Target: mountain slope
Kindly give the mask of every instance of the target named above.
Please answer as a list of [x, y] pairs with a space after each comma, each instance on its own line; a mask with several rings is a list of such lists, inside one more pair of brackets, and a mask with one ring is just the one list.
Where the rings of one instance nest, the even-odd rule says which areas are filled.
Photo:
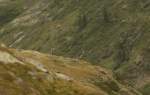
[[86, 62], [81, 60], [66, 58], [55, 56], [48, 55], [33, 51], [17, 50], [9, 48], [1, 47], [0, 48], [0, 67], [1, 71], [0, 76], [0, 93], [3, 95], [50, 95], [103, 95], [141, 95], [135, 90], [128, 87], [126, 87], [117, 82], [112, 76], [111, 72], [104, 69], [98, 66], [93, 66]]
[[10, 47], [14, 47], [24, 49], [31, 49], [51, 54], [83, 59], [95, 64], [99, 64], [105, 67], [113, 69], [116, 74], [118, 80], [126, 84], [126, 83], [141, 90], [146, 95], [150, 93], [149, 86], [150, 82], [149, 75], [149, 62], [150, 64], [149, 55], [150, 34], [149, 29], [149, 8], [150, 2], [146, 0], [112, 0], [114, 1], [106, 0], [46, 0], [35, 1], [31, 3], [32, 6], [27, 9], [22, 11], [19, 16], [15, 17], [0, 29], [0, 40], [5, 43]]
[[18, 16], [23, 12], [29, 8], [32, 6], [30, 5], [36, 3], [34, 2], [39, 0], [0, 0], [0, 19], [1, 23], [0, 21], [0, 27], [3, 26]]
[[[130, 53], [133, 49], [140, 52], [142, 48], [147, 47], [148, 43], [149, 33], [148, 26], [149, 28], [148, 20], [148, 2], [143, 2], [139, 0], [136, 2], [129, 0], [125, 1], [119, 0], [109, 1], [103, 0], [99, 1], [95, 0], [91, 1], [83, 0], [78, 1], [70, 0], [71, 1], [64, 0], [60, 1], [54, 0], [43, 0], [37, 3], [31, 8], [15, 19], [3, 28], [1, 30], [1, 40], [10, 46], [13, 47], [21, 48], [38, 50], [44, 52], [53, 53], [59, 55], [74, 57], [78, 58], [82, 58], [95, 63], [104, 62], [108, 59], [112, 62], [113, 61], [112, 56], [116, 56], [117, 57], [116, 61], [122, 61], [121, 63], [128, 61], [131, 54]], [[118, 55], [124, 58], [118, 58], [117, 54]], [[145, 41], [144, 46], [142, 43]], [[133, 52], [133, 56], [137, 56], [134, 54]], [[90, 8], [90, 6], [94, 6]], [[31, 45], [27, 45], [31, 43]]]

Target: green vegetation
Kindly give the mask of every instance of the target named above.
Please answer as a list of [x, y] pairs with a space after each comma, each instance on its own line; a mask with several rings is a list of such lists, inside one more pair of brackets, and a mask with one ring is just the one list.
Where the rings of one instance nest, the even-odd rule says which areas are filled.
[[[14, 47], [28, 49], [32, 49], [44, 52], [50, 53], [50, 51], [57, 55], [69, 56], [70, 57], [81, 58], [92, 62], [93, 63], [102, 63], [111, 57], [115, 57], [113, 62], [119, 64], [130, 60], [130, 55], [136, 56], [130, 52], [135, 48], [139, 48], [142, 44], [142, 42], [148, 39], [148, 37], [144, 37], [149, 34], [148, 26], [149, 28], [148, 19], [148, 6], [145, 8], [144, 6], [148, 4], [148, 2], [137, 1], [137, 2], [127, 0], [127, 1], [116, 0], [112, 1], [103, 0], [99, 1], [95, 0], [83, 0], [77, 1], [73, 0], [67, 1], [69, 0], [60, 0], [62, 1], [50, 0], [52, 1], [46, 0], [48, 1], [43, 2], [49, 6], [42, 10], [41, 11], [40, 7], [35, 10], [37, 12], [42, 12], [42, 14], [36, 15], [38, 23], [30, 25], [30, 21], [35, 20], [31, 18], [26, 22], [20, 22], [17, 27], [14, 27], [10, 24], [3, 28], [6, 32], [1, 33], [1, 40], [5, 42], [5, 43], [9, 45], [13, 44]], [[22, 30], [24, 37], [19, 43], [12, 44], [20, 37], [12, 38], [12, 35], [20, 32]], [[26, 15], [31, 16], [35, 14], [32, 13]], [[27, 25], [23, 25], [23, 23], [27, 23]], [[28, 45], [33, 42], [35, 44]], [[145, 47], [148, 42], [145, 42]], [[29, 35], [33, 34], [32, 37]]]
[[15, 0], [11, 1], [7, 2], [9, 1], [4, 2], [6, 1], [2, 1], [2, 3], [0, 5], [0, 19], [1, 23], [0, 21], [0, 26], [5, 24], [12, 20], [20, 14], [23, 10], [23, 2], [22, 1], [24, 0]]
[[[149, 53], [150, 23], [149, 25], [150, 20], [149, 16], [150, 2], [145, 0], [88, 0], [38, 0], [40, 1], [33, 0], [29, 1], [31, 5], [26, 11], [22, 10], [22, 4], [25, 4], [25, 0], [23, 3], [15, 0], [16, 3], [14, 3], [6, 7], [0, 9], [0, 19], [2, 19], [2, 24], [3, 26], [0, 31], [0, 40], [8, 45], [8, 46], [17, 48], [35, 50], [55, 55], [58, 55], [80, 59], [83, 59], [87, 61], [97, 65], [101, 65], [114, 71], [117, 79], [123, 83], [127, 84], [136, 88], [143, 87], [141, 80], [141, 84], [137, 85], [140, 78], [144, 80], [149, 78], [149, 67], [150, 69], [149, 61], [150, 63], [149, 57], [150, 57]], [[8, 23], [5, 26], [4, 23]], [[13, 21], [10, 23], [8, 22]]]
[[144, 86], [141, 91], [143, 94], [144, 95], [148, 95], [150, 92], [150, 84], [148, 84]]

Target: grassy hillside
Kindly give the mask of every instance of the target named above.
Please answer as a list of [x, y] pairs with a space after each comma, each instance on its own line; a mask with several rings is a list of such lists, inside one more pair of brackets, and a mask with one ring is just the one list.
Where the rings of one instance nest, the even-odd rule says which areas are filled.
[[126, 86], [121, 85], [121, 84], [114, 79], [110, 71], [108, 71], [98, 66], [93, 66], [86, 62], [81, 60], [66, 58], [55, 56], [48, 55], [39, 53], [40, 52], [31, 51], [17, 50], [8, 48], [0, 47], [0, 67], [1, 71], [0, 76], [1, 76], [0, 81], [0, 93], [3, 95], [57, 95], [124, 95], [125, 92], [126, 94], [127, 95], [141, 95], [141, 94], [137, 92], [137, 91]]
[[[38, 4], [25, 12], [3, 28], [2, 27], [1, 34], [1, 40], [5, 42], [10, 46], [14, 47], [31, 49], [38, 50], [44, 52], [53, 53], [59, 55], [81, 58], [94, 62], [94, 63], [107, 62], [107, 58], [112, 64], [114, 60], [112, 57], [113, 56], [117, 57], [115, 61], [124, 61], [128, 61], [131, 54], [128, 54], [133, 50], [134, 46], [136, 51], [148, 45], [149, 32], [148, 28], [149, 26], [148, 22], [149, 22], [148, 16], [149, 18], [148, 6], [148, 2], [143, 2], [139, 0], [135, 2], [134, 0], [130, 0], [125, 1], [119, 0], [110, 1], [104, 0], [99, 1], [95, 0], [82, 0], [78, 1], [70, 0], [71, 1], [65, 0], [60, 1], [54, 0], [43, 0]], [[21, 35], [19, 36], [12, 36], [15, 34]], [[18, 39], [22, 40], [18, 42], [15, 41]], [[119, 55], [123, 58], [118, 58]], [[143, 41], [145, 42], [143, 46]]]
[[59, 55], [81, 59], [91, 62], [94, 64], [99, 64], [104, 67], [112, 69], [116, 73], [117, 79], [126, 84], [127, 83], [138, 89], [142, 90], [143, 93], [149, 93], [149, 86], [146, 86], [150, 83], [149, 74], [150, 73], [149, 66], [150, 61], [149, 58], [150, 31], [149, 29], [150, 25], [149, 23], [150, 19], [149, 16], [150, 2], [146, 0], [90, 0], [43, 0], [38, 1], [30, 3], [32, 6], [27, 9], [20, 14], [6, 25], [0, 29], [0, 40], [5, 43], [10, 47], [12, 47], [35, 50], [55, 55]]
[[1, 0], [0, 3], [0, 26], [2, 26], [6, 24], [18, 16], [32, 5], [29, 3], [33, 3], [32, 4], [36, 1], [39, 1], [37, 0]]

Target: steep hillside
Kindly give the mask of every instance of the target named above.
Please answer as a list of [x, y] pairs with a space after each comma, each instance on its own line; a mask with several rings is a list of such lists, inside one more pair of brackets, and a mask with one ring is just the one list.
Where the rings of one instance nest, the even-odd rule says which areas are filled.
[[[94, 64], [98, 64], [105, 67], [110, 68], [116, 73], [117, 79], [126, 84], [126, 83], [141, 90], [144, 95], [150, 94], [150, 80], [149, 76], [150, 70], [150, 59], [149, 61], [150, 53], [149, 47], [150, 43], [150, 29], [149, 31], [150, 23], [149, 25], [150, 17], [149, 19], [150, 2], [147, 0], [85, 0], [30, 0], [30, 8], [20, 11], [18, 16], [10, 20], [1, 28], [0, 33], [0, 41], [6, 43], [9, 47], [13, 47], [17, 48], [35, 50], [55, 55], [58, 55], [80, 59], [83, 59]], [[24, 3], [19, 3], [19, 5], [24, 4], [28, 1], [24, 1]], [[5, 11], [3, 12], [10, 13]]]
[[137, 88], [142, 90], [140, 91], [142, 91], [144, 95], [149, 95], [150, 93], [150, 48], [146, 49], [144, 49], [133, 62], [135, 63], [131, 64], [130, 62], [126, 64], [117, 70], [116, 73], [118, 80], [120, 80], [126, 84], [127, 83], [131, 85], [133, 85]]
[[86, 62], [81, 60], [66, 58], [55, 56], [48, 55], [39, 53], [40, 52], [32, 51], [18, 50], [2, 47], [0, 47], [0, 71], [1, 69], [0, 76], [0, 94], [3, 95], [141, 95], [135, 90], [128, 87], [126, 87], [117, 82], [113, 77], [110, 71], [108, 71], [98, 66], [93, 66]]
[[[136, 51], [136, 53], [140, 52], [143, 48], [148, 46], [149, 31], [148, 26], [149, 28], [149, 11], [148, 13], [149, 5], [148, 7], [149, 2], [145, 2], [140, 0], [129, 0], [125, 1], [121, 0], [112, 0], [114, 1], [102, 0], [98, 1], [98, 0], [66, 0], [41, 0], [40, 2], [36, 2], [35, 6], [26, 11], [3, 28], [1, 30], [1, 40], [8, 44], [10, 46], [19, 48], [32, 49], [44, 52], [57, 54], [58, 55], [69, 56], [71, 57], [82, 58], [95, 63], [104, 62], [109, 63], [113, 63], [114, 60], [120, 64], [130, 60], [130, 56], [134, 56], [138, 55], [131, 51]], [[112, 58], [113, 55], [116, 58]]]
[[34, 1], [39, 1], [37, 0], [0, 0], [0, 27], [6, 24], [15, 18], [19, 15], [26, 10], [31, 7], [31, 3], [32, 5], [36, 2]]

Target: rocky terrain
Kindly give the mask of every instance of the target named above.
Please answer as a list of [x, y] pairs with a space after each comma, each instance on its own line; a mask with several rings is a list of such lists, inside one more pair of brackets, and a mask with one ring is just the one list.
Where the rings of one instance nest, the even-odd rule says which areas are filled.
[[[85, 60], [90, 63], [94, 65], [103, 67], [109, 70], [113, 73], [114, 79], [118, 81], [123, 85], [127, 85], [130, 87], [136, 88], [139, 91], [144, 95], [150, 95], [150, 35], [149, 26], [150, 28], [149, 19], [150, 2], [147, 0], [89, 0], [22, 0], [0, 0], [0, 41], [5, 44], [9, 47], [20, 49], [34, 50], [49, 54], [77, 59]], [[88, 70], [92, 72], [94, 70]], [[79, 70], [75, 70], [76, 72]]]

